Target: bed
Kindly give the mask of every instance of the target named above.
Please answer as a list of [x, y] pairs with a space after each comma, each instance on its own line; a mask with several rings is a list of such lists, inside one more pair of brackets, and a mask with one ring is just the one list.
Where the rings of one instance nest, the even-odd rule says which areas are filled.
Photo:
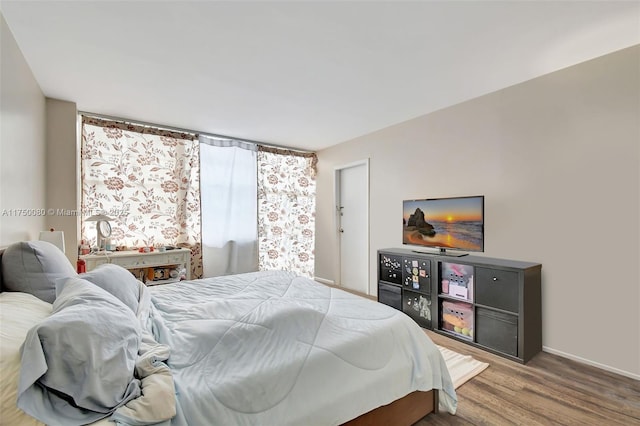
[[118, 265], [106, 265], [86, 274], [76, 274], [58, 249], [43, 242], [22, 242], [7, 248], [1, 260], [2, 374], [16, 385], [2, 387], [3, 423], [16, 424], [60, 424], [140, 424], [187, 425], [219, 424], [224, 425], [410, 425], [440, 407], [454, 415], [457, 402], [454, 388], [439, 350], [409, 317], [387, 306], [283, 271], [266, 271], [146, 287]]

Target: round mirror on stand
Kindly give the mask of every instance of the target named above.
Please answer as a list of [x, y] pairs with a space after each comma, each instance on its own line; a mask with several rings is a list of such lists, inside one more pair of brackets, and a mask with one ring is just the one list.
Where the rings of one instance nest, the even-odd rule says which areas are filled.
[[98, 221], [96, 226], [98, 235], [99, 249], [108, 250], [107, 243], [108, 239], [111, 235], [112, 231], [110, 223], [107, 221]]
[[98, 253], [102, 252], [103, 253], [107, 251], [107, 243], [108, 239], [111, 235], [112, 229], [109, 221], [114, 219], [102, 214], [94, 215], [84, 220], [87, 221], [93, 221], [97, 222], [96, 224], [97, 240], [97, 247]]

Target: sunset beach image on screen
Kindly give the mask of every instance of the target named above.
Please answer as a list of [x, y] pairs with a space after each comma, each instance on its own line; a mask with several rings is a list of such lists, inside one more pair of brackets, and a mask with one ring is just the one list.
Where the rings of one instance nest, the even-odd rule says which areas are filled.
[[439, 198], [403, 201], [403, 244], [428, 247], [482, 252], [484, 248], [484, 196]]

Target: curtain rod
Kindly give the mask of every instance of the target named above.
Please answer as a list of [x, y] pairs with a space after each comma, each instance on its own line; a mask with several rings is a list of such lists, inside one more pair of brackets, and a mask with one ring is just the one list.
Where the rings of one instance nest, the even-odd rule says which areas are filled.
[[306, 153], [313, 153], [313, 151], [304, 150], [287, 146], [268, 143], [222, 135], [203, 132], [171, 126], [157, 124], [138, 120], [130, 119], [85, 111], [78, 111], [78, 114], [91, 116], [97, 118], [107, 119], [115, 121], [119, 121], [146, 126], [155, 127], [168, 130], [185, 133], [192, 133], [198, 135], [202, 135], [215, 138], [236, 140], [262, 146], [284, 149]]

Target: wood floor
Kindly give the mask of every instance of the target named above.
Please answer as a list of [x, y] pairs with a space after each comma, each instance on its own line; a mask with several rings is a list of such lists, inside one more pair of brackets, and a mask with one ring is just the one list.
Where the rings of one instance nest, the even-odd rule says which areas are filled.
[[[587, 426], [591, 425], [608, 426], [619, 425], [640, 426], [640, 381], [612, 373], [558, 356], [542, 352], [537, 355], [525, 365], [498, 356], [434, 332], [425, 330], [434, 343], [490, 364], [487, 369], [457, 389], [458, 407], [456, 416], [443, 412], [429, 415], [413, 426], [452, 425], [476, 425], [499, 426], [504, 425], [545, 426], [566, 425]], [[375, 298], [351, 291], [353, 293], [375, 300]]]
[[458, 409], [455, 417], [445, 412], [430, 415], [413, 426], [450, 425], [581, 425], [628, 425], [640, 425], [640, 381], [635, 380], [544, 352], [537, 355], [525, 365], [514, 362], [430, 331], [425, 331], [435, 343], [460, 353], [470, 355], [491, 365], [486, 370], [457, 389]]

